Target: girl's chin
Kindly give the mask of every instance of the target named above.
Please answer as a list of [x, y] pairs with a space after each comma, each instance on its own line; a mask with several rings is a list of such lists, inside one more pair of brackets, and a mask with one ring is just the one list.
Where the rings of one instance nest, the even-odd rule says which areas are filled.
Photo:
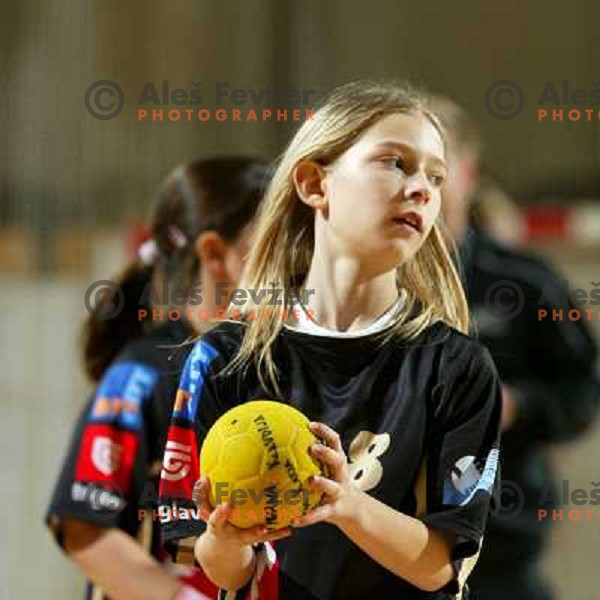
[[403, 261], [410, 259], [416, 254], [423, 244], [425, 240], [419, 236], [418, 238], [406, 239], [397, 239], [393, 240], [393, 245], [395, 251]]
[[374, 268], [379, 274], [395, 268], [414, 257], [425, 241], [423, 237], [419, 236], [418, 238], [415, 236], [408, 239], [393, 237], [377, 241], [371, 244], [365, 243], [364, 238], [362, 241], [356, 240], [347, 245], [344, 253], [348, 258], [352, 258], [364, 264], [370, 272]]
[[[420, 247], [411, 243], [411, 245], [395, 243], [392, 247], [383, 248], [373, 254], [379, 257], [376, 267], [377, 276], [388, 272], [396, 269], [412, 259]], [[374, 259], [371, 255], [371, 261]]]

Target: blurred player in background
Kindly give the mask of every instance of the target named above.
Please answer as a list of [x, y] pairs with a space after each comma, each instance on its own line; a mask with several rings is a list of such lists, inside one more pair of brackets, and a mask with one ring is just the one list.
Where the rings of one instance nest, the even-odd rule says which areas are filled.
[[473, 203], [471, 207], [472, 223], [476, 228], [483, 231], [492, 238], [507, 246], [517, 247], [521, 245], [523, 238], [522, 221], [520, 211], [513, 199], [494, 181], [488, 177], [482, 177]]
[[[503, 515], [501, 511], [491, 517], [480, 560], [470, 580], [473, 596], [476, 600], [546, 600], [553, 597], [549, 587], [539, 574], [538, 561], [548, 537], [548, 521], [539, 522], [537, 513], [542, 492], [552, 485], [552, 473], [543, 448], [548, 444], [572, 440], [588, 429], [596, 414], [600, 397], [600, 388], [595, 372], [596, 346], [582, 321], [538, 319], [538, 309], [562, 310], [565, 316], [571, 307], [567, 290], [555, 272], [541, 260], [510, 248], [474, 225], [470, 218], [470, 208], [478, 192], [479, 176], [480, 140], [476, 129], [462, 109], [446, 98], [434, 98], [431, 104], [448, 132], [449, 174], [443, 192], [442, 210], [447, 227], [459, 246], [469, 304], [480, 340], [490, 349], [503, 381], [502, 479], [517, 484], [524, 504], [517, 514]], [[518, 498], [507, 498], [505, 502], [519, 502]], [[556, 506], [543, 505], [550, 512]]]
[[[201, 321], [185, 320], [184, 307], [193, 305], [193, 316], [201, 308], [211, 316], [228, 301], [217, 296], [217, 284], [234, 285], [240, 277], [252, 229], [252, 221], [268, 178], [266, 164], [246, 157], [223, 157], [196, 161], [175, 169], [164, 183], [151, 216], [151, 237], [139, 248], [139, 258], [127, 266], [117, 281], [125, 300], [121, 312], [112, 319], [101, 318], [120, 302], [115, 290], [104, 295], [95, 315], [89, 315], [84, 330], [83, 349], [86, 372], [97, 387], [77, 423], [50, 505], [47, 522], [57, 540], [90, 580], [99, 585], [107, 595], [119, 599], [152, 598], [152, 593], [139, 594], [129, 586], [133, 580], [145, 579], [151, 590], [155, 582], [161, 599], [174, 597], [182, 585], [155, 562], [151, 555], [162, 558], [153, 511], [156, 507], [157, 485], [166, 432], [182, 367], [191, 345], [178, 345], [201, 330]], [[181, 320], [168, 320], [169, 303], [183, 313]], [[149, 517], [142, 522], [137, 511], [146, 507]], [[97, 587], [90, 595], [94, 600], [103, 596]], [[140, 320], [138, 310], [146, 310], [147, 318]]]

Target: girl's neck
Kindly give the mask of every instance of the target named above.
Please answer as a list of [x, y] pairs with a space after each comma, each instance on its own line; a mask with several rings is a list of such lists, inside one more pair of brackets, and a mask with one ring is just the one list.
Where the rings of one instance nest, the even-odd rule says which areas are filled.
[[395, 269], [376, 276], [364, 276], [356, 260], [345, 258], [339, 258], [332, 261], [317, 261], [314, 257], [303, 287], [307, 290], [315, 290], [309, 297], [308, 307], [314, 312], [314, 320], [323, 327], [339, 331], [351, 331], [363, 329], [380, 317], [399, 297]]

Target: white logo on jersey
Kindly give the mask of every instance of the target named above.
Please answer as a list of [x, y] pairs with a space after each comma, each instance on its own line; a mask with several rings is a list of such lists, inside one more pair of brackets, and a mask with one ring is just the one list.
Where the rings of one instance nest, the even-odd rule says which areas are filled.
[[163, 462], [163, 467], [161, 473], [161, 478], [171, 481], [177, 481], [182, 479], [188, 475], [190, 471], [191, 453], [191, 446], [173, 441], [167, 441]]
[[452, 481], [455, 488], [460, 494], [468, 494], [471, 489], [479, 481], [481, 474], [476, 464], [476, 458], [473, 456], [465, 456], [457, 460], [452, 472]]
[[93, 464], [98, 471], [107, 476], [114, 474], [120, 466], [123, 449], [121, 445], [116, 443], [110, 438], [102, 436], [94, 437], [91, 450], [91, 459]]
[[390, 437], [389, 433], [376, 434], [364, 430], [359, 432], [349, 445], [348, 455], [351, 461], [348, 467], [350, 477], [354, 485], [362, 491], [367, 491], [372, 489], [378, 485], [383, 475], [383, 465], [377, 458], [386, 452], [390, 444]]
[[496, 474], [499, 454], [497, 447], [490, 450], [485, 462], [478, 460], [475, 456], [469, 455], [465, 456], [457, 460], [451, 472], [451, 479], [454, 492], [445, 485], [444, 497], [446, 503], [451, 504], [465, 505], [469, 502], [478, 490], [482, 490], [489, 491], [493, 486]]

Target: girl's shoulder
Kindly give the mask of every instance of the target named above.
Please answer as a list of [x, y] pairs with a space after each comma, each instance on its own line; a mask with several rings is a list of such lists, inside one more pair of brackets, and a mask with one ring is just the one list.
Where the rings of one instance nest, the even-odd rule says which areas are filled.
[[441, 321], [437, 322], [426, 328], [413, 342], [415, 346], [429, 348], [439, 361], [440, 367], [447, 374], [461, 372], [474, 367], [488, 371], [492, 374], [497, 374], [494, 362], [489, 351], [476, 337], [464, 333]]
[[155, 328], [149, 332], [128, 342], [116, 356], [111, 365], [126, 363], [137, 363], [147, 365], [162, 371], [167, 367], [173, 367], [183, 361], [187, 352], [193, 345], [189, 329], [180, 323], [174, 322], [169, 323]]
[[196, 344], [196, 352], [203, 351], [200, 349], [204, 348], [215, 353], [225, 360], [233, 358], [239, 349], [244, 337], [246, 326], [241, 320], [223, 320], [206, 331], [199, 339]]

